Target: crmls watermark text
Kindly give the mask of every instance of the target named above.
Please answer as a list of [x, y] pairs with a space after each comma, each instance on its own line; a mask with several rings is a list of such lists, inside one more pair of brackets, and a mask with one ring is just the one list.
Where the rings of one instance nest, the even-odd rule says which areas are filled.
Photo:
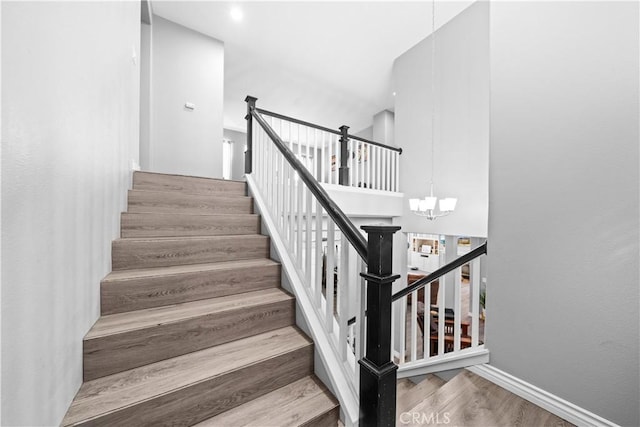
[[449, 424], [451, 420], [448, 412], [441, 413], [437, 412], [426, 413], [424, 412], [404, 412], [400, 414], [399, 420], [401, 424], [410, 425], [410, 424], [431, 425], [444, 425]]

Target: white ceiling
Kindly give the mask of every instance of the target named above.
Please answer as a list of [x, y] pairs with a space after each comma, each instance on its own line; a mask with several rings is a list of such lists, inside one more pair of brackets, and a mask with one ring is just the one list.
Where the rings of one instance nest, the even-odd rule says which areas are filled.
[[[385, 109], [393, 109], [391, 73], [393, 60], [431, 33], [431, 1], [295, 1], [282, 2], [260, 1], [256, 2], [222, 1], [159, 1], [151, 5], [155, 14], [225, 42], [224, 126], [231, 129], [244, 129], [245, 95], [259, 97], [257, 106], [333, 128], [347, 124], [354, 133], [371, 125], [373, 115]], [[437, 0], [436, 5], [436, 27], [441, 26], [474, 2]], [[242, 10], [244, 17], [241, 22], [232, 21], [229, 10], [235, 6]]]

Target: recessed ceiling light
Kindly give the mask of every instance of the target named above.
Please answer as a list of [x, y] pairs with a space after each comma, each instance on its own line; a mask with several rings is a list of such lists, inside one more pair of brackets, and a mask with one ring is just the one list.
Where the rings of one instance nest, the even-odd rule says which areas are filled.
[[394, 96], [396, 96], [396, 92], [395, 91], [391, 94]]
[[243, 13], [241, 9], [238, 7], [233, 7], [230, 11], [230, 15], [233, 20], [237, 22], [238, 22], [242, 21], [243, 17]]

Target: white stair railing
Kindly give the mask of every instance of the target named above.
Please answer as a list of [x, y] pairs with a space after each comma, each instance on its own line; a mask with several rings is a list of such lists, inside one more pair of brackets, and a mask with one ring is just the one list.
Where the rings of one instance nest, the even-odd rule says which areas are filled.
[[[340, 131], [313, 124], [262, 109], [256, 109], [268, 122], [272, 128], [288, 146], [288, 147], [307, 168], [317, 181], [323, 184], [343, 185], [390, 192], [399, 192], [399, 157], [402, 152], [401, 149], [348, 134], [346, 125]], [[341, 169], [346, 172], [341, 180]]]
[[[364, 283], [359, 274], [363, 269], [362, 255], [366, 248], [366, 241], [360, 232], [340, 213], [351, 227], [342, 223], [339, 228], [335, 222], [337, 206], [330, 206], [330, 213], [314, 192], [323, 190], [319, 186], [313, 191], [304, 180], [312, 179], [313, 171], [323, 170], [310, 148], [318, 152], [314, 142], [302, 136], [308, 132], [303, 127], [291, 124], [283, 131], [283, 120], [263, 115], [254, 109], [251, 143], [252, 151], [252, 173], [247, 175], [248, 185], [282, 263], [308, 326], [328, 372], [332, 386], [348, 418], [348, 425], [357, 424], [359, 411], [358, 404], [359, 364], [363, 351], [362, 295]], [[332, 180], [333, 171], [326, 180]], [[286, 138], [278, 137], [282, 132]], [[331, 153], [329, 144], [326, 149]]]
[[[488, 352], [484, 346], [484, 320], [481, 316], [480, 297], [480, 263], [481, 248], [486, 249], [486, 243], [475, 251], [480, 253], [443, 275], [424, 284], [422, 288], [414, 290], [394, 299], [392, 307], [392, 352], [395, 362], [399, 365], [398, 376], [403, 377], [463, 367], [488, 362]], [[462, 269], [465, 264], [469, 266], [470, 274], [463, 284]], [[436, 301], [432, 301], [432, 289], [437, 294]]]

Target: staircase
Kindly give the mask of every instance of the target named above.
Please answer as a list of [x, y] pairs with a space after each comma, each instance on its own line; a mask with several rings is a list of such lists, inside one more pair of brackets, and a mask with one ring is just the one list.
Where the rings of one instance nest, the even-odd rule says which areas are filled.
[[399, 379], [397, 387], [397, 409], [396, 414], [397, 426], [446, 425], [462, 427], [483, 426], [501, 427], [558, 426], [566, 427], [574, 425], [483, 378], [465, 369], [448, 382], [430, 374], [417, 385], [407, 379]]
[[112, 243], [112, 272], [101, 283], [101, 316], [85, 337], [83, 343], [84, 381], [61, 425], [158, 426], [162, 425], [243, 426], [336, 426], [340, 407], [335, 399], [313, 374], [313, 342], [295, 327], [295, 298], [280, 288], [280, 265], [269, 259], [269, 238], [260, 234], [260, 217], [253, 213], [253, 200], [246, 196], [245, 183], [142, 172], [134, 172], [133, 188], [128, 194], [128, 210], [121, 217], [121, 238]]

